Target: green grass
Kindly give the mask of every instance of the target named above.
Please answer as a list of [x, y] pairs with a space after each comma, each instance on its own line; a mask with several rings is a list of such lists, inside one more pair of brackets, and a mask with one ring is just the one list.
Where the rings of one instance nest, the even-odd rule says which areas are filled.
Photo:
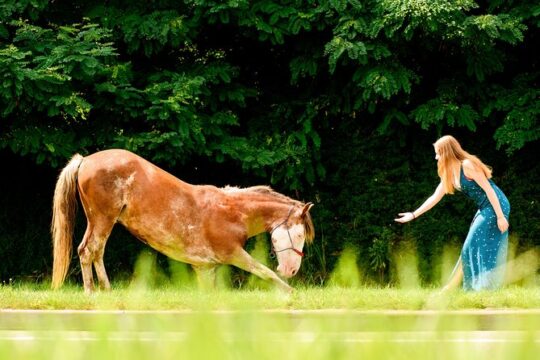
[[[113, 281], [113, 291], [85, 294], [81, 285], [67, 285], [57, 291], [49, 290], [50, 283], [34, 284], [16, 282], [0, 286], [0, 359], [64, 360], [83, 359], [251, 359], [287, 360], [292, 359], [402, 359], [406, 360], [457, 359], [491, 360], [506, 359], [537, 359], [540, 352], [540, 290], [537, 268], [540, 259], [535, 252], [530, 258], [523, 256], [509, 262], [508, 283], [522, 286], [508, 286], [497, 291], [441, 293], [439, 288], [422, 288], [414, 256], [396, 256], [393, 287], [370, 287], [359, 269], [353, 253], [345, 253], [331, 275], [325, 287], [306, 286], [297, 281], [290, 281], [296, 288], [291, 294], [274, 289], [271, 284], [254, 277], [243, 278], [241, 282], [233, 281], [231, 269], [223, 267], [218, 272], [217, 289], [212, 291], [198, 291], [192, 273], [186, 265], [173, 263], [167, 276], [156, 264], [155, 257], [143, 256], [137, 261], [133, 275], [122, 281]], [[441, 284], [448, 277], [454, 265], [450, 259], [441, 269]], [[58, 310], [54, 311], [30, 311], [26, 310]]]
[[531, 309], [540, 308], [540, 288], [509, 287], [497, 291], [471, 292], [456, 291], [442, 295], [438, 289], [417, 288], [413, 289], [383, 288], [370, 288], [366, 287], [354, 288], [328, 287], [324, 288], [315, 287], [297, 288], [291, 295], [277, 290], [238, 290], [224, 289], [213, 291], [201, 291], [191, 288], [186, 289], [169, 287], [146, 289], [134, 289], [128, 286], [122, 286], [107, 292], [98, 291], [90, 295], [85, 294], [79, 286], [67, 286], [57, 291], [48, 290], [45, 286], [29, 285], [0, 286], [0, 309], [46, 309], [53, 310], [64, 309], [87, 310], [97, 309], [110, 310], [252, 310], [308, 310], [331, 309], [366, 310], [448, 310], [471, 309]]

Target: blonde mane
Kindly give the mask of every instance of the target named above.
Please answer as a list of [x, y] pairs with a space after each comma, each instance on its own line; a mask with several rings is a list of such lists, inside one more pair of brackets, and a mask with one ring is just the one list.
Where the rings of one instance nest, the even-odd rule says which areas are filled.
[[221, 189], [227, 193], [240, 193], [244, 194], [249, 193], [268, 195], [284, 202], [291, 204], [301, 204], [301, 202], [293, 199], [287, 196], [277, 192], [269, 186], [263, 185], [250, 186], [252, 187], [243, 188], [227, 186]]

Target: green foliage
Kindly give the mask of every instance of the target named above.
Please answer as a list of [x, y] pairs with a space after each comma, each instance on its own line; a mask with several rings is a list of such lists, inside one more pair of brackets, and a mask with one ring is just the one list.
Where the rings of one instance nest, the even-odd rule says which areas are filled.
[[40, 14], [49, 4], [49, 0], [3, 0], [0, 6], [0, 28], [7, 39], [7, 35], [8, 29], [1, 23], [12, 18], [15, 18], [19, 16], [24, 15], [28, 16], [31, 20], [36, 20]]
[[368, 253], [370, 264], [370, 270], [378, 275], [379, 282], [383, 283], [389, 267], [390, 267], [390, 251], [392, 239], [394, 236], [390, 230], [384, 227], [378, 237], [374, 238], [371, 245], [368, 249]]
[[499, 147], [506, 146], [509, 153], [511, 153], [524, 147], [526, 143], [533, 142], [540, 139], [540, 125], [538, 120], [540, 116], [540, 89], [532, 85], [538, 80], [539, 74], [524, 74], [516, 79], [511, 88], [496, 87], [492, 93], [493, 98], [486, 106], [484, 112], [484, 116], [489, 117], [494, 112], [499, 112], [506, 114], [502, 125], [495, 133], [495, 138]]
[[451, 127], [457, 126], [466, 127], [473, 132], [476, 128], [476, 124], [480, 117], [469, 104], [461, 105], [450, 102], [443, 102], [440, 98], [436, 98], [420, 106], [411, 113], [415, 120], [421, 125], [423, 129], [427, 129], [431, 125], [437, 125], [444, 121]]
[[[521, 45], [539, 13], [532, 4], [517, 2], [513, 7], [494, 4], [486, 9], [471, 1], [374, 1], [369, 6], [357, 1], [337, 1], [311, 2], [262, 0], [217, 2], [197, 0], [178, 4], [167, 1], [151, 4], [140, 2], [85, 3], [80, 18], [58, 17], [61, 12], [70, 12], [71, 4], [55, 4], [54, 8], [46, 1], [4, 2], [0, 8], [0, 36], [7, 41], [0, 48], [0, 66], [3, 85], [0, 91], [3, 118], [18, 119], [6, 127], [0, 145], [55, 165], [62, 162], [70, 150], [89, 152], [96, 148], [119, 146], [145, 152], [154, 160], [172, 164], [185, 162], [194, 155], [237, 162], [242, 169], [263, 175], [271, 171], [273, 179], [293, 188], [301, 188], [303, 182], [312, 183], [325, 174], [320, 159], [320, 140], [329, 119], [365, 112], [380, 117], [379, 132], [391, 132], [393, 120], [405, 126], [411, 118], [424, 129], [457, 126], [474, 130], [483, 119], [479, 114], [492, 113], [496, 108], [499, 124], [496, 136], [500, 145], [513, 151], [536, 139], [534, 122], [518, 119], [534, 117], [534, 100], [529, 106], [496, 104], [477, 100], [481, 90], [473, 83], [494, 81], [487, 96], [501, 96], [506, 85], [491, 77], [512, 65], [515, 59], [507, 56], [507, 47]], [[445, 53], [439, 64], [449, 76], [438, 83], [432, 81], [430, 54]], [[426, 96], [433, 87], [440, 88], [443, 80], [469, 93], [443, 94], [437, 98]], [[253, 43], [265, 44], [263, 62], [256, 63], [249, 60]], [[278, 119], [282, 122], [299, 125], [282, 137], [283, 126], [264, 126], [266, 119]], [[282, 73], [272, 80], [272, 65], [279, 62], [289, 67], [290, 73]], [[31, 147], [13, 139], [24, 134], [30, 138]], [[32, 134], [31, 128], [49, 128], [40, 138]], [[267, 140], [284, 138], [285, 150]], [[451, 78], [451, 73], [469, 76]], [[51, 136], [63, 131], [67, 136]], [[524, 75], [516, 73], [514, 79]], [[41, 18], [52, 19], [46, 23]]]
[[411, 89], [412, 83], [416, 82], [417, 78], [415, 74], [408, 70], [402, 67], [386, 68], [380, 67], [376, 67], [367, 71], [357, 70], [353, 76], [353, 80], [357, 81], [359, 86], [365, 89], [364, 90], [362, 95], [363, 101], [374, 100], [372, 101], [383, 100], [388, 100], [401, 91], [405, 93], [410, 93]]
[[190, 23], [186, 16], [174, 9], [166, 10], [149, 11], [148, 13], [142, 13], [136, 10], [127, 12], [120, 8], [113, 6], [98, 5], [91, 10], [88, 15], [92, 19], [101, 20], [103, 25], [111, 29], [118, 29], [117, 35], [127, 46], [127, 53], [134, 53], [141, 51], [147, 57], [151, 57], [159, 53], [169, 46], [176, 48], [183, 46], [185, 42], [189, 42]]
[[[8, 146], [14, 152], [22, 154], [33, 154], [39, 164], [46, 159], [54, 165], [73, 154], [81, 146], [73, 132], [65, 132], [61, 130], [63, 123], [72, 124], [87, 120], [88, 115], [92, 107], [84, 88], [91, 85], [94, 80], [102, 75], [108, 58], [116, 54], [107, 39], [109, 32], [91, 24], [76, 24], [69, 26], [60, 26], [53, 30], [31, 25], [25, 21], [12, 21], [9, 26], [14, 29], [13, 44], [0, 49], [0, 74], [3, 80], [0, 92], [0, 103], [3, 109], [2, 116], [12, 119], [10, 128], [0, 136], [0, 147]], [[44, 118], [40, 122], [35, 118]]]

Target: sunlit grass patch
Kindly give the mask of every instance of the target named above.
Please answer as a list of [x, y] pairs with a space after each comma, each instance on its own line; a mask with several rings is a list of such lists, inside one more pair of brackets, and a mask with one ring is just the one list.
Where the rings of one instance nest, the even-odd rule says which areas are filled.
[[278, 290], [253, 290], [221, 289], [201, 291], [196, 288], [183, 288], [167, 287], [148, 289], [133, 288], [127, 283], [108, 292], [100, 291], [90, 295], [85, 294], [80, 286], [68, 286], [54, 292], [45, 287], [33, 285], [6, 286], [0, 287], [0, 309], [65, 309], [90, 310], [94, 309], [119, 310], [276, 310], [304, 309], [308, 310], [327, 309], [376, 310], [444, 310], [469, 309], [525, 309], [540, 308], [540, 288], [526, 288], [516, 287], [484, 292], [468, 292], [458, 291], [442, 294], [438, 289], [426, 288], [402, 289], [389, 287], [385, 288], [368, 287], [348, 288], [334, 286], [325, 288], [317, 287], [299, 287], [291, 295]]

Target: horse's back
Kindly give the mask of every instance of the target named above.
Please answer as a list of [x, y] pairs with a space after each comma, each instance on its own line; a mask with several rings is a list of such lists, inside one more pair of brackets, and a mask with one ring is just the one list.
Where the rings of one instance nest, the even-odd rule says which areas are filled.
[[150, 206], [160, 210], [159, 204], [165, 204], [167, 199], [177, 197], [181, 194], [189, 193], [190, 184], [185, 183], [141, 157], [126, 150], [112, 149], [98, 152], [85, 157], [80, 166], [78, 182], [82, 201], [100, 208], [113, 208], [117, 210], [127, 206], [134, 207]]
[[82, 162], [79, 174], [79, 183], [81, 187], [87, 182], [95, 182], [107, 187], [109, 191], [116, 187], [125, 187], [136, 181], [140, 183], [146, 183], [160, 185], [163, 183], [183, 183], [172, 175], [143, 158], [129, 151], [120, 149], [111, 149], [94, 153], [85, 157]]
[[113, 174], [116, 176], [120, 175], [124, 172], [135, 171], [140, 171], [140, 169], [149, 169], [156, 166], [143, 158], [129, 151], [121, 149], [110, 149], [106, 150], [100, 151], [84, 157], [83, 164], [81, 164], [81, 171], [79, 176], [94, 176], [96, 172]]

